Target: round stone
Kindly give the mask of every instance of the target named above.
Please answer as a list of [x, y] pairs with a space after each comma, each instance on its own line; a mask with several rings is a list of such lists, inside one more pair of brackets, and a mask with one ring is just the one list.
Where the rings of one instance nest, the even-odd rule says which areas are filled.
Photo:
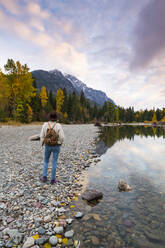
[[62, 234], [64, 230], [62, 226], [58, 226], [60, 227], [55, 227], [54, 230], [55, 233], [58, 234]]
[[77, 212], [75, 216], [77, 218], [81, 218], [84, 214], [81, 212]]
[[74, 233], [74, 230], [70, 230], [70, 231], [65, 232], [65, 236], [66, 238], [70, 238], [73, 237]]
[[58, 240], [56, 236], [51, 236], [49, 239], [49, 243], [54, 246], [55, 245], [57, 244]]
[[40, 226], [38, 229], [38, 233], [41, 234], [45, 234], [45, 232], [46, 232], [44, 228]]
[[28, 237], [26, 241], [23, 246], [23, 248], [28, 248], [34, 245], [35, 242], [33, 238], [32, 237]]
[[45, 222], [47, 223], [51, 221], [51, 216], [49, 215], [44, 217], [44, 222]]

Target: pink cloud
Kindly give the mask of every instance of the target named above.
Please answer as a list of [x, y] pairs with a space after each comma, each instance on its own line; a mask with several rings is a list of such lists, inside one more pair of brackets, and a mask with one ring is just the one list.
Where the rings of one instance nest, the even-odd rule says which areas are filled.
[[15, 1], [11, 0], [0, 0], [0, 5], [2, 5], [6, 10], [10, 12], [10, 13], [15, 15], [20, 14], [21, 10], [21, 9], [18, 3], [18, 0], [13, 0]]
[[48, 11], [45, 11], [41, 9], [40, 5], [36, 4], [38, 3], [32, 2], [28, 2], [26, 8], [27, 12], [31, 15], [39, 17], [42, 19], [46, 19], [50, 17], [50, 15]]

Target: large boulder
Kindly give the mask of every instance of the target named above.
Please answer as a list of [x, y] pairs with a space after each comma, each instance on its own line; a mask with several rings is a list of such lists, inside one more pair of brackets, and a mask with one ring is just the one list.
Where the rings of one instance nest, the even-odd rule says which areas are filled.
[[101, 199], [103, 196], [102, 192], [98, 191], [99, 190], [88, 189], [87, 190], [83, 192], [81, 196], [82, 196], [82, 199], [89, 201]]

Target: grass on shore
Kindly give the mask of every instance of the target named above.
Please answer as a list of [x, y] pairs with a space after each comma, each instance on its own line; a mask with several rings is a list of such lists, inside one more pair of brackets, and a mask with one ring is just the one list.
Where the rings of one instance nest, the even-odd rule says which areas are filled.
[[22, 123], [17, 121], [9, 120], [11, 121], [4, 122], [0, 122], [0, 126], [20, 126], [35, 125], [40, 125], [40, 126], [44, 123], [42, 122], [36, 122], [26, 123]]

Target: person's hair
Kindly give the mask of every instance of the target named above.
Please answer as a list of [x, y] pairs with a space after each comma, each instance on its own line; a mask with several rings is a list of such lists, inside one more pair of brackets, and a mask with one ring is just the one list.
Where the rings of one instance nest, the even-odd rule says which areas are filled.
[[58, 117], [57, 112], [54, 111], [50, 113], [49, 116], [49, 120], [53, 121], [57, 121]]

